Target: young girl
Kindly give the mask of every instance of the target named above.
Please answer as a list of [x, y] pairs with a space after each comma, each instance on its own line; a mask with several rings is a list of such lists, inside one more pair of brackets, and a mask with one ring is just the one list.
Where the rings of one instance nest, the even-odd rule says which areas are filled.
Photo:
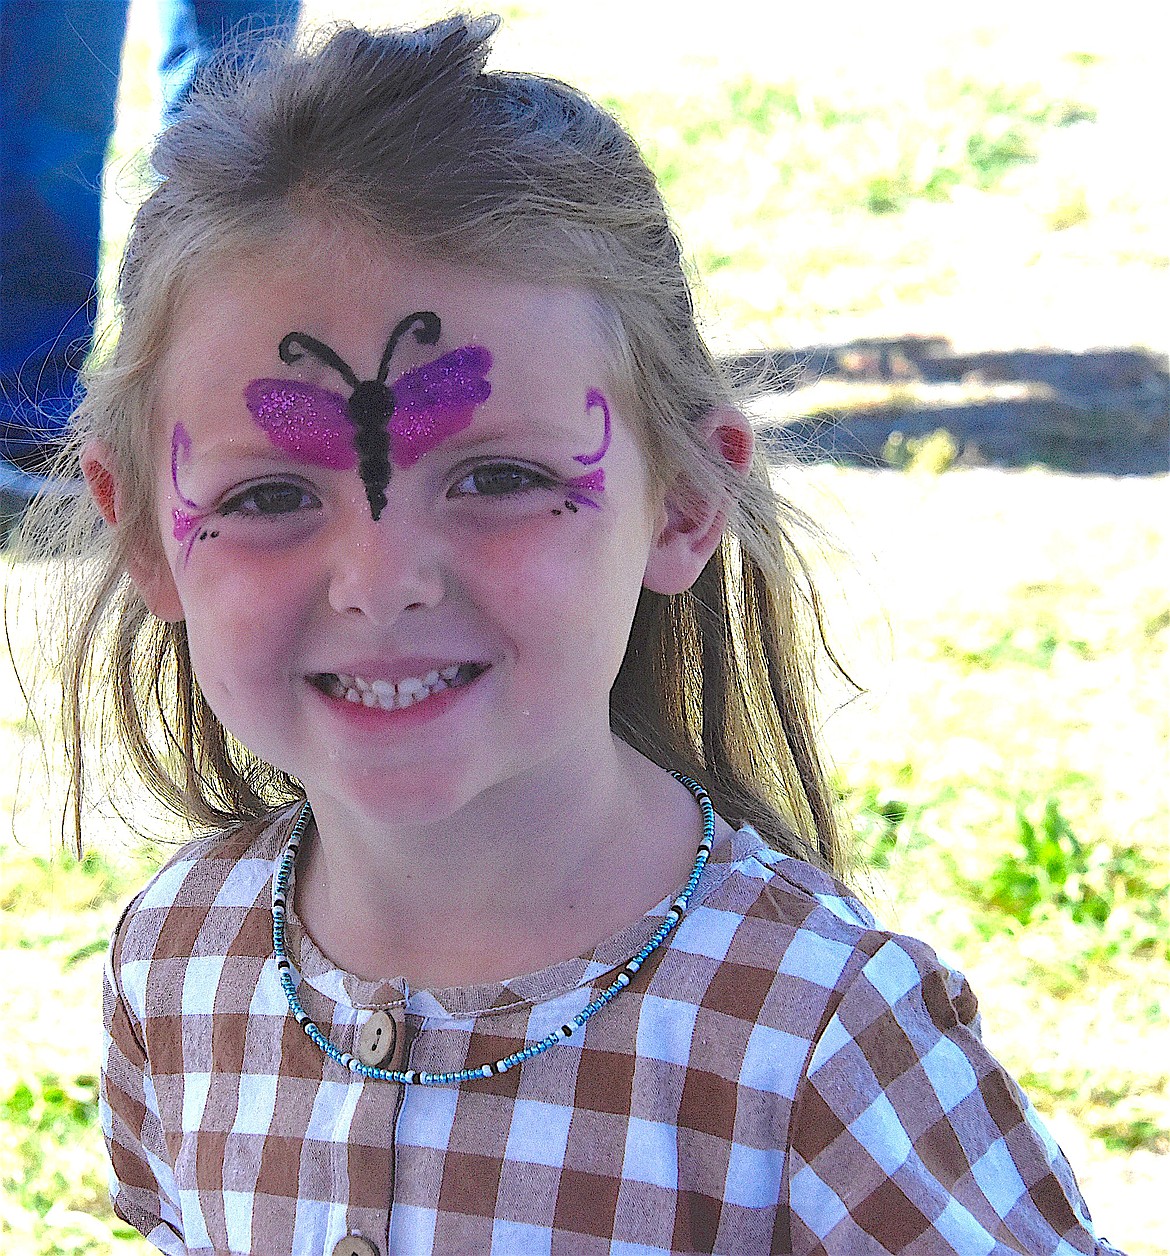
[[[207, 834], [181, 850], [129, 906], [114, 935], [107, 975], [103, 1108], [116, 1211], [166, 1253], [1102, 1252], [1068, 1166], [1018, 1089], [980, 1044], [973, 994], [923, 943], [881, 931], [837, 880], [834, 816], [807, 703], [817, 608], [744, 420], [697, 330], [678, 249], [651, 174], [617, 123], [563, 83], [483, 69], [494, 20], [451, 19], [423, 30], [376, 35], [344, 28], [312, 52], [279, 50], [243, 76], [206, 83], [154, 154], [160, 183], [137, 217], [120, 280], [121, 333], [76, 417], [81, 464], [104, 529], [105, 558], [72, 637], [67, 694], [77, 795], [87, 677], [109, 678], [117, 732], [148, 789]], [[95, 673], [97, 641], [109, 628], [111, 656]]]

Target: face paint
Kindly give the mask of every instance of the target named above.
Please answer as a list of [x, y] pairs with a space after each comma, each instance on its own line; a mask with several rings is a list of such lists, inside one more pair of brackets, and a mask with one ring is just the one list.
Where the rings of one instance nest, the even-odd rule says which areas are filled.
[[249, 383], [245, 390], [246, 405], [254, 420], [276, 447], [306, 462], [331, 469], [348, 470], [358, 464], [352, 441], [352, 431], [343, 399], [333, 391], [297, 381], [258, 379]]
[[402, 469], [411, 466], [442, 442], [470, 425], [475, 406], [486, 400], [492, 390], [485, 377], [493, 362], [489, 350], [476, 346], [467, 346], [452, 351], [429, 363], [405, 372], [394, 384], [395, 407], [389, 427], [392, 462]]
[[384, 350], [376, 379], [361, 382], [343, 359], [324, 343], [302, 332], [288, 333], [278, 348], [281, 360], [292, 365], [309, 352], [335, 370], [353, 390], [348, 400], [333, 391], [292, 380], [256, 379], [245, 389], [245, 401], [253, 418], [279, 448], [316, 464], [345, 470], [357, 464], [374, 521], [385, 507], [391, 464], [408, 468], [446, 439], [470, 425], [475, 407], [487, 400], [492, 388], [485, 377], [493, 362], [488, 349], [466, 345], [400, 375], [391, 388], [385, 382], [398, 339], [411, 330], [419, 344], [435, 344], [440, 337], [441, 321], [432, 311], [419, 311], [404, 318], [394, 329]]
[[[569, 490], [566, 503], [572, 510], [571, 503], [599, 509], [598, 503], [583, 494], [603, 492], [605, 487], [604, 469], [598, 467], [588, 473], [564, 480], [564, 486]], [[601, 408], [604, 420], [604, 431], [601, 445], [593, 453], [574, 456], [574, 460], [587, 467], [600, 462], [608, 450], [611, 439], [611, 417], [605, 397], [598, 389], [589, 389], [586, 400], [587, 411], [594, 408]]]
[[181, 543], [184, 563], [188, 560], [196, 540], [205, 539], [214, 534], [205, 531], [200, 535], [202, 523], [212, 512], [185, 496], [180, 487], [178, 478], [180, 462], [189, 459], [191, 450], [191, 438], [182, 422], [176, 424], [172, 434], [171, 467], [172, 484], [176, 496], [186, 509], [172, 508], [172, 532], [175, 540]]
[[604, 421], [604, 432], [601, 446], [593, 454], [575, 456], [574, 460], [585, 466], [592, 465], [600, 461], [608, 450], [611, 439], [611, 418], [608, 406], [604, 396], [598, 389], [590, 389], [587, 394], [586, 402], [587, 410], [598, 407], [602, 408]]

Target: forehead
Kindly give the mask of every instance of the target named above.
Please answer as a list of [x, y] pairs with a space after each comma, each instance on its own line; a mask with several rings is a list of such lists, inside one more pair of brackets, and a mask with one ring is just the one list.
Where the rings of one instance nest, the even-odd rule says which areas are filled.
[[611, 372], [598, 305], [587, 295], [571, 289], [511, 281], [470, 269], [418, 257], [404, 248], [372, 244], [356, 231], [309, 224], [260, 250], [210, 261], [178, 304], [158, 374], [156, 398], [162, 415], [198, 395], [241, 389], [253, 378], [293, 374], [344, 388], [328, 367], [307, 357], [293, 368], [281, 363], [277, 346], [290, 331], [308, 334], [330, 346], [361, 380], [375, 377], [392, 328], [408, 313], [427, 309], [440, 317], [442, 328], [439, 344], [422, 346], [408, 335], [399, 345], [390, 368], [390, 380], [406, 368], [455, 347], [475, 343], [491, 350], [493, 395], [512, 405], [541, 402], [607, 384]]

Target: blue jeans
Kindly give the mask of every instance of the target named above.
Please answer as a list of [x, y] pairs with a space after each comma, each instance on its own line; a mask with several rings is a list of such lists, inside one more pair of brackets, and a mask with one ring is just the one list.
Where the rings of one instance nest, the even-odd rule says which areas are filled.
[[[102, 165], [113, 128], [118, 75], [129, 0], [0, 0], [0, 489], [34, 492], [74, 408], [78, 369], [89, 348], [96, 306]], [[295, 24], [300, 0], [160, 0], [164, 51], [160, 67], [168, 119], [178, 111], [198, 65], [214, 53], [235, 28], [289, 33]]]

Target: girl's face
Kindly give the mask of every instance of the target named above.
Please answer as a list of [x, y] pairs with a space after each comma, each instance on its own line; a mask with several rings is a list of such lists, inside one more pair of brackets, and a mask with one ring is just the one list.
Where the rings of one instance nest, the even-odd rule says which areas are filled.
[[307, 226], [283, 247], [249, 260], [221, 264], [194, 288], [178, 313], [160, 374], [155, 415], [157, 522], [164, 562], [142, 586], [156, 614], [185, 621], [192, 661], [203, 692], [222, 723], [251, 750], [303, 781], [311, 800], [327, 796], [355, 813], [420, 822], [440, 819], [486, 791], [557, 772], [609, 738], [608, 695], [624, 653], [639, 590], [653, 575], [670, 512], [653, 496], [639, 447], [617, 404], [588, 301], [574, 292], [500, 281], [469, 271], [367, 248], [353, 231]]

